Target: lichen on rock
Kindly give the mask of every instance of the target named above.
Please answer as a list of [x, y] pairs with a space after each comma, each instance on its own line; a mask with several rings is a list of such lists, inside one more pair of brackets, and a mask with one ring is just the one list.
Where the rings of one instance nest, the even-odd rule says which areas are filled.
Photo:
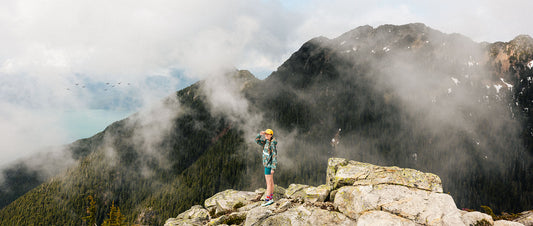
[[208, 211], [201, 206], [199, 205], [195, 205], [188, 210], [180, 214], [175, 218], [170, 218], [165, 222], [165, 226], [187, 225], [204, 225], [205, 220], [206, 222], [210, 217]]
[[394, 166], [390, 167], [378, 166], [367, 163], [358, 162], [353, 160], [349, 161], [337, 158], [330, 158], [328, 163], [327, 180], [327, 185], [330, 185], [334, 189], [347, 185], [366, 185], [389, 184], [394, 184], [426, 190], [438, 192], [443, 192], [441, 179], [437, 175], [430, 173], [425, 173], [417, 170], [405, 168], [401, 168]]
[[212, 197], [205, 200], [204, 205], [207, 210], [211, 213], [211, 212], [215, 211], [215, 215], [220, 215], [237, 209], [248, 204], [252, 203], [252, 200], [258, 195], [254, 192], [238, 191], [229, 189], [216, 194]]

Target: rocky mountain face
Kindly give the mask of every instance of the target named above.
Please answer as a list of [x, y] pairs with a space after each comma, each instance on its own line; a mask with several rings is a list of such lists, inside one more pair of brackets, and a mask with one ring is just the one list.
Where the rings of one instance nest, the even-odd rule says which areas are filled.
[[259, 150], [253, 139], [258, 131], [272, 127], [279, 142], [279, 166], [275, 180], [279, 186], [289, 188], [293, 184], [308, 184], [310, 190], [322, 190], [328, 186], [324, 178], [328, 168], [328, 159], [333, 156], [378, 165], [393, 165], [438, 174], [443, 183], [441, 191], [426, 186], [423, 190], [448, 193], [454, 198], [456, 207], [481, 210], [481, 206], [488, 206], [496, 212], [519, 212], [533, 208], [533, 132], [533, 121], [530, 110], [533, 99], [533, 40], [528, 36], [520, 36], [508, 42], [478, 43], [458, 34], [445, 34], [421, 24], [409, 24], [400, 26], [386, 25], [376, 27], [362, 26], [333, 39], [318, 37], [307, 42], [265, 80], [259, 80], [247, 71], [234, 71], [201, 81], [170, 96], [154, 106], [113, 124], [94, 136], [69, 144], [67, 150], [74, 161], [65, 165], [59, 173], [44, 179], [35, 173], [52, 165], [28, 163], [8, 172], [8, 180], [21, 183], [0, 185], [0, 194], [5, 206], [0, 211], [0, 221], [18, 225], [45, 224], [80, 225], [87, 219], [90, 195], [94, 200], [96, 208], [90, 215], [100, 225], [107, 217], [113, 202], [130, 223], [162, 225], [166, 220], [224, 190], [251, 190], [264, 185]]
[[276, 186], [276, 202], [269, 206], [264, 207], [260, 205], [264, 195], [264, 189], [259, 189], [254, 192], [250, 192], [231, 190], [222, 191], [204, 201], [204, 205], [195, 205], [175, 218], [171, 218], [166, 221], [165, 226], [182, 225], [518, 225], [533, 225], [533, 212], [523, 212], [512, 221], [506, 220], [495, 220], [489, 215], [474, 211], [469, 212], [457, 209], [455, 202], [451, 196], [442, 192], [443, 188], [439, 177], [434, 174], [421, 172], [413, 169], [394, 167], [385, 167], [338, 158], [330, 158], [328, 164], [326, 183], [317, 187], [299, 184], [292, 184], [286, 189]]
[[[459, 34], [445, 34], [421, 24], [409, 24], [400, 26], [384, 25], [376, 28], [362, 26], [333, 39], [322, 37], [313, 39], [306, 43], [270, 76], [266, 80], [259, 93], [264, 93], [262, 106], [272, 102], [278, 105], [293, 104], [288, 112], [278, 113], [284, 109], [265, 109], [267, 116], [274, 116], [281, 126], [290, 131], [296, 130], [307, 135], [306, 144], [313, 143], [319, 156], [328, 156], [324, 150], [330, 149], [335, 155], [381, 165], [398, 165], [437, 173], [446, 182], [444, 189], [456, 197], [459, 206], [468, 207], [486, 205], [502, 207], [507, 211], [521, 211], [516, 206], [530, 207], [533, 187], [526, 181], [531, 180], [533, 146], [531, 146], [532, 131], [530, 105], [533, 97], [530, 93], [533, 74], [533, 39], [528, 36], [519, 36], [510, 42], [486, 43], [477, 43]], [[496, 199], [488, 193], [496, 192], [510, 196], [505, 201]], [[341, 135], [339, 145], [330, 142], [339, 129]], [[299, 149], [303, 144], [296, 142], [290, 149]], [[522, 181], [515, 186], [512, 181]]]

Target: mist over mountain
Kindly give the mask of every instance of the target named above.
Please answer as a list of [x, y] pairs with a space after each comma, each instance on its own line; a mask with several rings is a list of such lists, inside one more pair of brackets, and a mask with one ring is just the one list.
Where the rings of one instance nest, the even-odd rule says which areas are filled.
[[259, 150], [253, 139], [260, 130], [272, 127], [279, 142], [279, 169], [276, 173], [275, 183], [284, 186], [294, 183], [322, 185], [328, 158], [334, 156], [381, 165], [394, 165], [435, 173], [441, 177], [445, 192], [451, 193], [459, 208], [480, 209], [481, 205], [491, 206], [495, 211], [516, 212], [533, 208], [533, 120], [530, 110], [533, 103], [533, 38], [523, 34], [508, 42], [477, 43], [459, 34], [445, 34], [421, 24], [402, 25], [361, 26], [332, 39], [317, 37], [307, 42], [265, 80], [259, 80], [246, 70], [225, 72], [198, 82], [123, 120], [114, 123], [91, 138], [79, 140], [69, 145], [66, 152], [70, 160], [41, 177], [42, 168], [66, 157], [60, 156], [41, 164], [26, 163], [4, 170], [0, 190], [2, 197], [0, 221], [22, 223], [42, 222], [46, 224], [81, 224], [87, 213], [89, 195], [94, 198], [98, 207], [96, 215], [100, 224], [106, 217], [112, 203], [119, 206], [129, 222], [158, 224], [223, 189], [251, 190], [264, 186]]

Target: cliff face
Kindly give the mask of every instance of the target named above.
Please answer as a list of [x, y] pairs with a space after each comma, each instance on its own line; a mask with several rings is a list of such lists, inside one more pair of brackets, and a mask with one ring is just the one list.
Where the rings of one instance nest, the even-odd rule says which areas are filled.
[[307, 185], [292, 184], [286, 189], [276, 186], [275, 193], [275, 203], [265, 207], [261, 206], [264, 189], [259, 189], [254, 192], [228, 190], [218, 193], [205, 201], [203, 206], [197, 205], [177, 216], [166, 221], [166, 226], [179, 225], [219, 225], [223, 224], [232, 225], [532, 225], [531, 213], [527, 214], [518, 219], [521, 223], [502, 220], [494, 221], [491, 216], [478, 212], [468, 212], [457, 209], [455, 202], [450, 195], [443, 193], [441, 180], [437, 175], [406, 168], [380, 166], [338, 158], [330, 158], [328, 164], [326, 184], [315, 187]]

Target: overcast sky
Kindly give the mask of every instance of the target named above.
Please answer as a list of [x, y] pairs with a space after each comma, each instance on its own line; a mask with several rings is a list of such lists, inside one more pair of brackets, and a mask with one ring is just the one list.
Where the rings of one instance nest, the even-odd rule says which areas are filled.
[[334, 38], [361, 25], [401, 24], [419, 22], [446, 33], [461, 33], [478, 42], [508, 41], [520, 34], [533, 34], [533, 17], [530, 12], [533, 7], [533, 0], [489, 1], [444, 1], [440, 4], [425, 0], [399, 1], [368, 1], [352, 0], [308, 1], [299, 0], [285, 1], [251, 0], [213, 1], [156, 0], [148, 1], [120, 0], [1, 0], [0, 5], [0, 116], [0, 166], [14, 159], [34, 152], [41, 147], [67, 143], [75, 139], [86, 137], [104, 129], [106, 125], [127, 115], [202, 78], [215, 75], [223, 69], [233, 68], [247, 69], [263, 80], [306, 41], [317, 36]]

